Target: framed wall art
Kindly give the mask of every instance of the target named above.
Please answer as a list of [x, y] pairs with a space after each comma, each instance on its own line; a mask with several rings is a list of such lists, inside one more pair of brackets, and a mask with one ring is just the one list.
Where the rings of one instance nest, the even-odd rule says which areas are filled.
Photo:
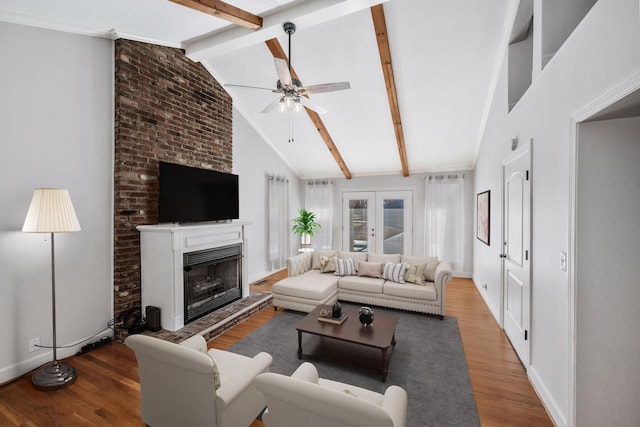
[[477, 239], [478, 239], [490, 247], [490, 190], [488, 190], [477, 194]]

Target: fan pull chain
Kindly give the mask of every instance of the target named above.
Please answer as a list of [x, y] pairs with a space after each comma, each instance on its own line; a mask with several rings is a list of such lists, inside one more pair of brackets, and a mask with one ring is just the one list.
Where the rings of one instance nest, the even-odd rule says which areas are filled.
[[294, 142], [294, 118], [293, 109], [289, 109], [289, 138], [288, 142], [290, 143]]

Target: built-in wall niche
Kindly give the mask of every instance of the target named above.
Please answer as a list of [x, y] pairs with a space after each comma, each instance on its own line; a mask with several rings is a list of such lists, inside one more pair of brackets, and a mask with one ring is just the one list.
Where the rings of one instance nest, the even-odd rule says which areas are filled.
[[536, 62], [534, 59], [534, 70], [542, 70], [553, 57], [593, 6], [597, 0], [534, 0], [535, 31], [540, 33], [540, 51], [539, 55], [540, 65], [536, 66]]
[[522, 0], [519, 5], [518, 11], [513, 26], [508, 48], [508, 108], [510, 112], [516, 104], [517, 104], [532, 83], [533, 51], [533, 33], [534, 29], [533, 20], [533, 0]]
[[597, 0], [521, 0], [517, 11], [509, 41], [508, 52], [508, 104], [509, 112], [517, 104], [529, 87], [550, 61], [593, 6]]

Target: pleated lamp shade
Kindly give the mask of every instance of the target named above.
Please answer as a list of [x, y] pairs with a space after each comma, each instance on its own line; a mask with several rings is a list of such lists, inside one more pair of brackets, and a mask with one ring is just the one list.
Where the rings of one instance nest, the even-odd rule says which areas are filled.
[[75, 232], [81, 230], [68, 190], [59, 188], [36, 188], [34, 192], [32, 199], [22, 230], [23, 232], [44, 233]]

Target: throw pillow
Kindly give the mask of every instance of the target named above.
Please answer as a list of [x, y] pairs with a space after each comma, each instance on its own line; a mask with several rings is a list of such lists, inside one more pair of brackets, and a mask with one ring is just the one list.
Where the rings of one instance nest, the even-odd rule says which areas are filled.
[[212, 368], [214, 384], [214, 387], [216, 390], [220, 387], [221, 383], [220, 373], [216, 362], [214, 358], [209, 353], [205, 353], [211, 358], [213, 364]]
[[346, 259], [334, 258], [336, 264], [336, 268], [335, 275], [340, 276], [344, 276], [355, 275], [356, 273], [353, 261], [351, 258]]
[[335, 261], [335, 257], [321, 256], [319, 257], [320, 263], [320, 272], [322, 273], [335, 272], [336, 270]]
[[346, 259], [350, 258], [353, 260], [356, 271], [360, 270], [359, 269], [359, 264], [362, 262], [366, 262], [367, 260], [367, 253], [365, 252], [351, 252], [339, 251], [338, 254], [338, 258], [342, 259]]
[[364, 262], [360, 261], [357, 275], [360, 276], [379, 278], [381, 277], [382, 269], [382, 263], [378, 262]]
[[337, 251], [329, 250], [314, 250], [312, 253], [312, 264], [311, 268], [314, 269], [319, 270], [320, 266], [319, 257], [322, 256], [332, 257], [337, 255]]
[[424, 277], [425, 265], [408, 265], [406, 269], [404, 280], [407, 282], [414, 283], [420, 285], [425, 285]]
[[406, 268], [407, 263], [393, 263], [389, 262], [384, 265], [383, 274], [384, 279], [399, 283], [404, 283], [404, 279]]

